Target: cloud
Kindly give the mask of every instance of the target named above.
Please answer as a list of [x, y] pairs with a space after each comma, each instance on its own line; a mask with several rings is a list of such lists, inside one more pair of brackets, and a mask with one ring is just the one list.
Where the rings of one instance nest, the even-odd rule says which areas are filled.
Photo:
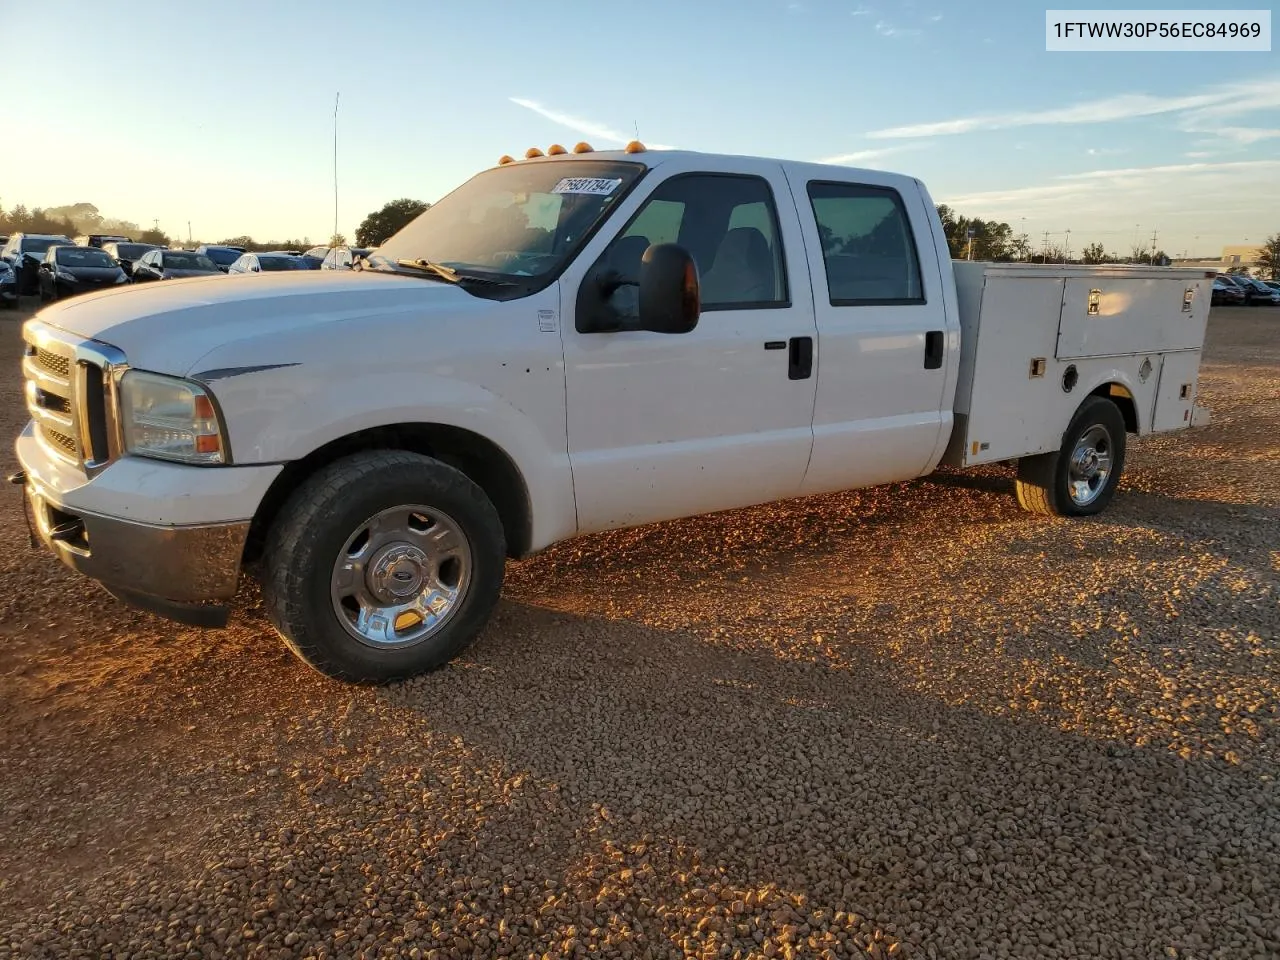
[[869, 16], [873, 14], [873, 11], [869, 8], [863, 6], [859, 6], [852, 11], [851, 12], [851, 16], [857, 17], [862, 16]]
[[876, 32], [882, 36], [891, 38], [898, 37], [914, 36], [919, 35], [920, 30], [912, 28], [901, 28], [883, 20], [878, 20], [874, 28]]
[[[867, 133], [873, 139], [889, 139], [952, 135], [1029, 126], [1098, 123], [1175, 113], [1185, 114], [1183, 122], [1204, 123], [1210, 119], [1280, 107], [1280, 76], [1218, 86], [1201, 92], [1176, 96], [1157, 96], [1139, 93], [1122, 94], [1050, 109], [980, 114], [948, 120], [886, 128]], [[1225, 128], [1239, 132], [1248, 128], [1219, 126], [1199, 132], [1216, 132]], [[1268, 136], [1272, 131], [1259, 131]]]
[[1220, 236], [1225, 243], [1234, 238], [1266, 234], [1272, 231], [1272, 210], [1256, 201], [1280, 178], [1280, 159], [1267, 160], [1181, 163], [1144, 167], [1101, 169], [1059, 176], [1050, 182], [1017, 188], [968, 193], [937, 191], [935, 198], [955, 209], [1016, 224], [1023, 216], [1037, 225], [1031, 231], [1070, 229], [1083, 240], [1110, 235], [1128, 237], [1139, 221], [1149, 238], [1153, 226], [1159, 230], [1159, 244], [1173, 251], [1191, 243], [1193, 237]]
[[1206, 173], [1223, 171], [1280, 169], [1280, 160], [1253, 160], [1249, 161], [1230, 161], [1215, 163], [1198, 163], [1090, 171], [1086, 172], [1060, 175], [1057, 180], [1093, 180], [1128, 177], [1147, 177], [1155, 175]]
[[932, 22], [940, 22], [943, 18], [943, 14], [937, 14], [933, 15], [928, 19]]
[[819, 159], [816, 163], [867, 167], [875, 165], [877, 161], [889, 156], [922, 146], [923, 142], [886, 147], [866, 149]]
[[[606, 143], [625, 144], [634, 138], [605, 125], [581, 118], [547, 107], [531, 99], [510, 96], [510, 101], [578, 134]], [[646, 142], [646, 147], [659, 150], [671, 150], [679, 148], [669, 145]]]

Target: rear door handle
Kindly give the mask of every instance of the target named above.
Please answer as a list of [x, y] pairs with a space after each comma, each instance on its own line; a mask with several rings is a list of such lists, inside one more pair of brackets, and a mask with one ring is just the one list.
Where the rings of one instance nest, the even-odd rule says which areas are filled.
[[943, 358], [943, 331], [927, 331], [925, 341], [924, 369], [937, 369], [941, 367]]
[[792, 380], [806, 379], [810, 377], [812, 372], [813, 341], [811, 336], [789, 338], [789, 358], [788, 377]]

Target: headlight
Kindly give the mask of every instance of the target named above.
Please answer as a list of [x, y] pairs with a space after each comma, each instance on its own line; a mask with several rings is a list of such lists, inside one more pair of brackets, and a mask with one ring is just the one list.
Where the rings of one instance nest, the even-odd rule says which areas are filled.
[[125, 446], [129, 453], [192, 464], [223, 464], [230, 459], [211, 397], [202, 386], [182, 379], [139, 371], [127, 371], [121, 381], [121, 409]]
[[72, 274], [67, 271], [60, 269], [56, 269], [55, 274], [57, 278], [66, 282], [77, 282], [77, 278]]

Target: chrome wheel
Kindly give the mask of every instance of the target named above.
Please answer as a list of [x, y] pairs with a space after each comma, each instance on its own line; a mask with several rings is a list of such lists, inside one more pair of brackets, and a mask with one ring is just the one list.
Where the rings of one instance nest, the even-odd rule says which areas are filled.
[[438, 509], [420, 505], [402, 505], [383, 510], [362, 524], [346, 541], [335, 562], [331, 579], [331, 600], [338, 619], [355, 639], [374, 648], [401, 648], [418, 643], [438, 632], [458, 609], [471, 582], [472, 558], [469, 542], [458, 523]]
[[1099, 496], [1106, 486], [1112, 470], [1112, 445], [1110, 433], [1106, 427], [1100, 424], [1095, 424], [1085, 431], [1077, 442], [1070, 459], [1068, 481], [1071, 499], [1078, 506], [1088, 506]]

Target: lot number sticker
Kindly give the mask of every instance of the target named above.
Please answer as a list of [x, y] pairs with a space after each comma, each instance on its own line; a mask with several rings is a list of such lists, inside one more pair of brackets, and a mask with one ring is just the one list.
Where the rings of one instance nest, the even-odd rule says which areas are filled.
[[564, 178], [552, 189], [551, 194], [577, 194], [601, 196], [608, 196], [622, 183], [621, 179], [591, 178]]

